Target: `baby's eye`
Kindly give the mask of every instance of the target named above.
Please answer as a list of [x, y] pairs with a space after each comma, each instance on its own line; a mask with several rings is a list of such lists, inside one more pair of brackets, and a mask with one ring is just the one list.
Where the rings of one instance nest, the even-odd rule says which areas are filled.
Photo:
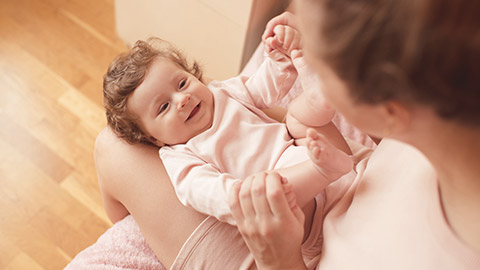
[[183, 89], [186, 84], [186, 79], [182, 79], [184, 80], [181, 80], [179, 85], [179, 89]]
[[163, 104], [162, 104], [159, 110], [159, 114], [166, 110], [168, 108], [169, 104], [168, 102]]

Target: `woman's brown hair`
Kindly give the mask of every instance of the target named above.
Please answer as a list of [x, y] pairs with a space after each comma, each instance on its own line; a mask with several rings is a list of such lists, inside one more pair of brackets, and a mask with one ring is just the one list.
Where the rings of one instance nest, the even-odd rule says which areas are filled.
[[317, 38], [322, 44], [315, 53], [341, 78], [350, 90], [352, 96], [358, 101], [372, 104], [389, 100], [398, 100], [412, 104], [425, 104], [433, 107], [439, 116], [479, 127], [480, 121], [480, 2], [467, 0], [304, 0], [315, 5], [319, 18], [315, 27], [319, 29]]
[[171, 60], [183, 69], [202, 81], [202, 70], [195, 61], [191, 66], [183, 54], [169, 43], [158, 38], [150, 38], [146, 41], [137, 41], [132, 49], [118, 56], [110, 65], [104, 77], [103, 85], [104, 103], [106, 111], [107, 122], [110, 127], [117, 136], [132, 144], [135, 143], [142, 143], [151, 144], [153, 140], [141, 130], [136, 121], [136, 117], [128, 113], [127, 108], [127, 99], [142, 82], [149, 67], [155, 58], [159, 57], [163, 57]]

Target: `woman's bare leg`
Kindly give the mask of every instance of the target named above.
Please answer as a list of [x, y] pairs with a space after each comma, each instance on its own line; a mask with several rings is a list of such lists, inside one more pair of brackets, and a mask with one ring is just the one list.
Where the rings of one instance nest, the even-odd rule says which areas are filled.
[[145, 145], [130, 145], [117, 138], [110, 129], [106, 128], [98, 135], [95, 147], [95, 163], [97, 170], [99, 183], [107, 213], [114, 223], [129, 213], [133, 216], [151, 247], [159, 259], [168, 269], [171, 265], [183, 244], [198, 225], [204, 220], [206, 216], [182, 205], [178, 200], [158, 154], [158, 148]]

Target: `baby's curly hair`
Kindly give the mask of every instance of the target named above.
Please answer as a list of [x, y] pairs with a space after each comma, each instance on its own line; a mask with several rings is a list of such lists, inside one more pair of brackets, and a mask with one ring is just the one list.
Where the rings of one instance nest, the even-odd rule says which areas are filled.
[[144, 41], [140, 40], [136, 42], [132, 49], [118, 56], [110, 65], [104, 77], [103, 85], [104, 103], [106, 111], [107, 122], [109, 126], [117, 136], [131, 144], [139, 143], [152, 144], [154, 140], [143, 132], [136, 122], [137, 117], [128, 113], [127, 108], [127, 102], [128, 98], [139, 85], [143, 82], [146, 72], [155, 58], [162, 57], [169, 59], [175, 63], [180, 67], [202, 81], [202, 69], [195, 60], [190, 66], [184, 55], [177, 49], [173, 47], [170, 43], [159, 38], [152, 37]]

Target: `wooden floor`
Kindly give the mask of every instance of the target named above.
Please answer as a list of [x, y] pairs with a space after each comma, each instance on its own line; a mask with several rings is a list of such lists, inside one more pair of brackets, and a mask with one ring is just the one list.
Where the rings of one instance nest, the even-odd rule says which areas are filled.
[[114, 25], [113, 0], [0, 0], [0, 269], [63, 269], [76, 254], [93, 243], [111, 224], [104, 213], [98, 188], [93, 160], [93, 152], [95, 137], [106, 124], [102, 103], [102, 77], [110, 61], [127, 47], [115, 36]]

